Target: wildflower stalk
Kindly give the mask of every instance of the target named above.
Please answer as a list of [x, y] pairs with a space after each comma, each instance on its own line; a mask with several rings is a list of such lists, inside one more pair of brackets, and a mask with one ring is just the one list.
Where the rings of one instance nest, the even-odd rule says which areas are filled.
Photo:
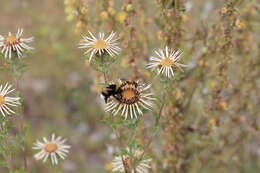
[[136, 130], [138, 123], [138, 118], [137, 120], [133, 119], [131, 123], [132, 123], [131, 126], [131, 134], [129, 140], [128, 145], [132, 145], [135, 139], [136, 135]]
[[9, 145], [7, 140], [9, 137], [8, 133], [9, 127], [7, 127], [7, 126], [9, 122], [1, 120], [1, 135], [0, 139], [1, 145], [0, 144], [1, 152], [1, 153], [5, 162], [7, 162], [3, 164], [8, 168], [8, 169], [10, 173], [13, 169], [13, 167], [11, 155], [9, 152], [10, 152], [8, 148]]
[[99, 58], [101, 58], [102, 70], [103, 75], [105, 84], [108, 84], [108, 76], [107, 71], [108, 73], [108, 68], [106, 67], [104, 63], [105, 63], [104, 58], [106, 57], [102, 56]]
[[[139, 47], [136, 46], [134, 37], [135, 38], [137, 38], [137, 30], [135, 25], [134, 24], [134, 19], [137, 13], [136, 12], [133, 5], [133, 0], [126, 0], [123, 6], [123, 8], [125, 11], [127, 15], [126, 20], [125, 18], [124, 24], [126, 28], [126, 33], [127, 33], [125, 42], [126, 42], [127, 45], [126, 46], [129, 51], [128, 62], [133, 71], [133, 75], [132, 78], [137, 79], [139, 75], [140, 76], [139, 72], [138, 67], [136, 64], [136, 58], [138, 57], [137, 55], [139, 51]], [[128, 9], [129, 8], [131, 9]]]
[[166, 91], [168, 84], [167, 84], [163, 86], [165, 87], [163, 88], [165, 88], [163, 93], [162, 96], [161, 100], [162, 102], [160, 107], [156, 118], [155, 121], [154, 125], [155, 129], [149, 137], [147, 144], [143, 147], [144, 149], [143, 153], [142, 153], [140, 158], [141, 160], [144, 156], [145, 152], [147, 152], [147, 151], [153, 140], [153, 139], [157, 134], [159, 130], [160, 119], [161, 119], [166, 102], [166, 95], [168, 91], [167, 89]]
[[[108, 73], [108, 68], [106, 64], [105, 63], [104, 55], [102, 55], [100, 56], [101, 60], [101, 69], [103, 70], [101, 70], [103, 74], [105, 84], [108, 84], [109, 79], [108, 76], [107, 71]], [[113, 124], [110, 124], [111, 127], [114, 133], [115, 134], [120, 146], [120, 148], [123, 148], [123, 144], [121, 140], [120, 134], [118, 132], [116, 128]], [[126, 167], [125, 166], [124, 164], [124, 169], [125, 173], [129, 173]], [[121, 156], [122, 164], [124, 161], [122, 155]], [[109, 116], [112, 117], [112, 115]]]
[[[26, 154], [26, 151], [24, 147], [25, 145], [25, 131], [24, 120], [22, 115], [17, 115], [14, 117], [6, 117], [5, 119], [1, 120], [1, 136], [2, 136], [0, 140], [1, 142], [1, 152], [3, 156], [7, 163], [7, 166], [10, 172], [14, 170], [14, 167], [12, 162], [13, 160], [12, 158], [14, 153], [11, 152], [13, 152], [13, 148], [21, 150], [22, 156], [22, 160], [23, 170], [26, 171], [28, 170]], [[10, 73], [14, 81], [16, 90], [18, 90], [18, 95], [20, 95], [19, 91], [20, 89], [20, 80], [22, 77], [25, 71], [26, 66], [22, 63], [20, 58], [15, 54], [13, 54], [13, 56], [10, 60], [6, 59], [3, 69], [4, 70]], [[13, 122], [17, 122], [18, 123], [17, 130], [18, 131], [16, 135], [9, 134], [11, 129], [11, 128], [15, 127], [10, 124], [11, 120], [13, 124]], [[19, 110], [17, 110], [18, 114], [22, 114], [22, 108], [19, 108]]]
[[[16, 58], [11, 60], [13, 65], [13, 73], [16, 85], [16, 88], [19, 92], [20, 90], [20, 80], [22, 77], [25, 71], [26, 66], [19, 60], [21, 59]], [[26, 150], [24, 146], [25, 146], [25, 141], [23, 138], [22, 141], [21, 142], [23, 147], [22, 148], [23, 166], [25, 171], [27, 171], [28, 167], [27, 165], [27, 161]], [[19, 118], [18, 123], [19, 121], [19, 126], [18, 130], [19, 130], [18, 134], [23, 136], [24, 139], [25, 138], [25, 134], [23, 134], [24, 124], [24, 119], [23, 115], [20, 115]], [[22, 114], [22, 107], [19, 112]]]
[[[24, 65], [18, 57], [15, 57], [11, 59], [9, 63], [12, 65], [12, 70], [11, 75], [12, 73], [15, 82], [15, 86], [18, 91], [20, 91], [20, 80], [22, 77], [25, 71], [26, 66]], [[17, 115], [17, 118], [19, 118], [19, 120], [17, 120], [19, 124], [18, 129], [18, 135], [23, 135], [24, 138], [23, 130], [24, 122], [24, 120], [23, 115]], [[25, 171], [27, 171], [27, 164], [26, 151], [24, 147], [22, 147], [22, 148], [23, 166]], [[22, 142], [22, 146], [25, 146], [24, 139], [22, 139], [21, 144]], [[22, 114], [22, 107], [19, 111], [20, 114]], [[20, 96], [20, 93], [19, 94]]]

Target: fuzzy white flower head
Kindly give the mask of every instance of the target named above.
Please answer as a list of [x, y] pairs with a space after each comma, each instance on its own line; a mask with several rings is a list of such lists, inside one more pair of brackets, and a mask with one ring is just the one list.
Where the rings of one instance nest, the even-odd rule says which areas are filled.
[[83, 54], [87, 54], [90, 53], [90, 57], [89, 60], [90, 62], [94, 55], [96, 55], [100, 56], [106, 53], [113, 57], [113, 56], [118, 55], [121, 49], [118, 47], [118, 43], [115, 41], [119, 40], [114, 38], [114, 37], [116, 34], [116, 33], [112, 31], [108, 37], [106, 39], [104, 33], [100, 32], [98, 37], [95, 37], [89, 30], [88, 32], [90, 36], [83, 36], [83, 41], [79, 44], [79, 48], [85, 48], [88, 50]]
[[157, 51], [155, 51], [155, 54], [159, 57], [153, 57], [155, 56], [150, 57], [150, 61], [147, 65], [147, 68], [156, 69], [158, 74], [162, 74], [169, 78], [174, 77], [174, 72], [178, 69], [182, 71], [183, 71], [181, 67], [186, 67], [188, 66], [180, 63], [178, 63], [178, 62], [181, 57], [182, 52], [179, 50], [175, 51], [170, 49], [166, 46], [165, 50], [160, 49]]
[[[149, 91], [151, 85], [148, 85], [142, 84], [138, 81], [124, 81], [119, 80], [119, 82], [116, 87], [115, 91], [111, 91], [115, 93], [109, 98], [105, 108], [105, 112], [106, 111], [110, 112], [115, 115], [119, 113], [127, 119], [130, 115], [130, 118], [137, 118], [138, 116], [143, 114], [142, 108], [143, 109], [151, 110], [149, 109], [151, 109], [153, 105], [153, 101], [156, 100], [153, 96], [153, 95], [154, 94]], [[109, 93], [111, 88], [108, 86], [107, 88]], [[112, 86], [116, 84], [113, 84], [109, 86]]]
[[13, 106], [14, 107], [18, 105], [20, 105], [20, 101], [19, 103], [20, 97], [13, 97], [7, 96], [11, 93], [16, 89], [12, 89], [12, 85], [10, 85], [7, 83], [4, 85], [0, 85], [0, 111], [1, 113], [5, 118], [6, 114], [8, 115], [12, 113], [16, 113], [9, 107]]
[[38, 160], [43, 160], [45, 163], [50, 156], [51, 162], [53, 165], [57, 165], [58, 163], [58, 155], [61, 159], [65, 159], [65, 156], [66, 158], [68, 151], [69, 153], [70, 146], [65, 144], [65, 143], [67, 140], [66, 139], [62, 139], [60, 136], [56, 138], [54, 133], [53, 135], [52, 133], [51, 140], [49, 140], [45, 137], [43, 137], [43, 142], [37, 141], [34, 145], [33, 149], [40, 150], [37, 154], [34, 155], [35, 159]]
[[26, 38], [22, 38], [23, 30], [24, 29], [18, 29], [18, 30], [16, 34], [17, 35], [13, 35], [10, 31], [6, 37], [0, 35], [0, 43], [1, 53], [3, 53], [5, 58], [7, 58], [11, 59], [12, 55], [12, 53], [16, 53], [19, 58], [21, 58], [24, 51], [25, 50], [32, 50], [34, 49], [26, 44], [32, 42], [34, 38], [32, 37]]
[[[149, 173], [150, 165], [150, 161], [151, 163], [152, 159], [143, 157], [143, 152], [139, 150], [135, 149], [134, 148], [131, 152], [129, 148], [127, 148], [127, 154], [118, 156], [115, 157], [112, 162], [112, 171], [117, 172], [125, 173], [126, 171], [130, 173], [145, 173]], [[136, 169], [136, 172], [135, 171]]]

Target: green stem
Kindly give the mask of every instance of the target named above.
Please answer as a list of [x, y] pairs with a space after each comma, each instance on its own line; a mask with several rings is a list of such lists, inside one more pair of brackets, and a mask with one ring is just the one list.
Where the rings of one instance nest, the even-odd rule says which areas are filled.
[[101, 56], [102, 67], [102, 71], [104, 79], [105, 84], [108, 84], [108, 76], [107, 72], [108, 70], [105, 65], [104, 62], [105, 64], [104, 59], [104, 58], [105, 57]]
[[159, 110], [157, 118], [156, 117], [154, 128], [155, 126], [155, 130], [149, 138], [149, 140], [145, 147], [144, 146], [144, 150], [142, 154], [141, 155], [140, 159], [142, 159], [143, 158], [145, 153], [151, 144], [153, 140], [153, 139], [157, 134], [159, 130], [158, 125], [159, 127], [160, 120], [162, 116], [163, 110], [165, 106], [166, 100], [165, 102], [166, 94], [168, 92], [164, 92], [162, 95], [162, 103]]
[[[16, 61], [15, 59], [13, 63], [12, 61], [13, 66], [13, 70], [14, 78], [17, 91], [18, 90], [20, 90], [20, 84], [19, 86], [20, 80], [22, 77], [23, 72], [21, 70], [19, 73], [19, 66], [23, 65], [21, 63]], [[27, 162], [26, 151], [25, 147], [23, 148], [22, 149], [22, 153], [24, 169], [26, 172], [28, 169]], [[25, 137], [24, 134], [22, 134], [22, 132], [24, 121], [22, 114], [20, 117], [19, 115], [20, 120], [18, 121], [20, 122], [19, 127], [20, 125], [19, 133], [20, 135], [24, 135], [22, 136]], [[25, 146], [25, 143], [23, 138], [22, 145]], [[21, 107], [20, 113], [22, 113], [22, 109]]]

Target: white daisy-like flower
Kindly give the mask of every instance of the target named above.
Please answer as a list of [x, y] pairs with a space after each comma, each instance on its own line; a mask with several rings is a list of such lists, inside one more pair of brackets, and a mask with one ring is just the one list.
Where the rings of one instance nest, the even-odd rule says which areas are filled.
[[10, 108], [9, 107], [11, 106], [16, 107], [14, 106], [20, 105], [20, 101], [19, 103], [20, 97], [13, 97], [7, 96], [11, 93], [16, 89], [12, 89], [12, 85], [10, 85], [7, 83], [4, 85], [0, 85], [0, 111], [1, 113], [5, 118], [6, 114], [8, 115], [12, 113], [16, 113]]
[[65, 158], [69, 152], [70, 146], [65, 144], [65, 143], [67, 140], [68, 139], [63, 139], [60, 136], [56, 138], [54, 133], [53, 135], [52, 133], [51, 140], [49, 140], [45, 137], [43, 137], [43, 142], [37, 141], [34, 145], [33, 149], [40, 150], [37, 154], [34, 155], [35, 159], [38, 160], [43, 160], [45, 163], [50, 156], [51, 162], [53, 165], [57, 165], [58, 163], [58, 155], [61, 159], [65, 159]]
[[143, 157], [143, 152], [139, 150], [134, 150], [134, 148], [131, 152], [129, 148], [127, 148], [127, 151], [128, 153], [124, 155], [118, 156], [115, 157], [112, 162], [112, 171], [116, 172], [120, 172], [125, 173], [126, 171], [130, 173], [149, 173], [150, 165], [150, 161], [151, 163], [152, 159]]
[[10, 31], [6, 37], [0, 35], [0, 48], [2, 48], [1, 53], [3, 53], [5, 58], [7, 58], [11, 59], [12, 55], [12, 52], [15, 52], [18, 56], [20, 59], [22, 56], [22, 52], [23, 54], [24, 50], [32, 50], [34, 49], [26, 44], [32, 42], [34, 38], [32, 37], [26, 38], [22, 38], [23, 30], [24, 29], [18, 29], [18, 30], [16, 34], [17, 35], [13, 35]]
[[166, 77], [171, 78], [169, 77], [174, 77], [174, 72], [178, 69], [182, 71], [184, 70], [180, 67], [186, 67], [188, 66], [180, 63], [178, 63], [178, 62], [181, 57], [182, 52], [179, 50], [175, 51], [170, 49], [166, 46], [165, 50], [160, 49], [157, 51], [155, 51], [155, 54], [159, 57], [153, 57], [155, 56], [150, 57], [150, 61], [147, 65], [147, 68], [156, 69], [158, 74], [164, 74]]
[[83, 41], [79, 44], [79, 48], [85, 48], [88, 50], [83, 54], [87, 54], [90, 53], [90, 57], [89, 60], [90, 62], [92, 58], [95, 54], [96, 55], [100, 56], [106, 53], [113, 57], [114, 56], [119, 54], [120, 50], [121, 50], [116, 41], [119, 39], [113, 37], [117, 34], [116, 33], [112, 31], [108, 37], [106, 39], [104, 33], [100, 32], [98, 37], [95, 37], [89, 30], [88, 32], [90, 36], [83, 36]]
[[[108, 86], [107, 89], [108, 89], [108, 93], [111, 93], [110, 97], [111, 96], [106, 104], [105, 111], [111, 112], [111, 113], [115, 115], [119, 113], [127, 119], [130, 115], [130, 118], [137, 118], [138, 116], [143, 114], [143, 113], [142, 109], [146, 109], [150, 110], [153, 105], [153, 101], [156, 99], [153, 97], [153, 93], [149, 92], [150, 86], [152, 85], [148, 85], [142, 84], [138, 81], [121, 81], [120, 79], [118, 85], [117, 83], [115, 88], [113, 88], [113, 84]], [[109, 90], [112, 89], [112, 92]]]

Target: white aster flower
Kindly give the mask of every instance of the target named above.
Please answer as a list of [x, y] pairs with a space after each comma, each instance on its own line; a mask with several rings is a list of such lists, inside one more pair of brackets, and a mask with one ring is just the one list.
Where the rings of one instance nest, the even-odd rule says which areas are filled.
[[87, 54], [90, 53], [90, 57], [89, 60], [90, 62], [92, 58], [95, 54], [96, 55], [100, 56], [106, 53], [113, 57], [113, 56], [118, 55], [120, 50], [122, 50], [118, 47], [118, 43], [115, 41], [119, 40], [114, 38], [114, 37], [116, 33], [112, 31], [108, 37], [107, 38], [103, 38], [105, 37], [105, 34], [101, 32], [99, 33], [99, 37], [95, 37], [90, 31], [88, 31], [90, 36], [83, 36], [83, 41], [78, 45], [80, 45], [79, 48], [85, 48], [88, 50], [83, 54]]
[[122, 82], [120, 79], [119, 82], [116, 93], [111, 98], [106, 105], [105, 110], [106, 111], [110, 112], [115, 115], [119, 113], [127, 119], [130, 114], [130, 118], [137, 118], [138, 116], [143, 114], [143, 113], [142, 109], [146, 109], [150, 110], [153, 105], [153, 101], [156, 99], [152, 96], [154, 95], [149, 90], [151, 85], [146, 85], [141, 83], [137, 81], [126, 81]]
[[11, 59], [12, 55], [12, 52], [15, 52], [18, 56], [20, 59], [22, 56], [22, 54], [24, 50], [32, 50], [34, 49], [26, 44], [29, 43], [33, 41], [33, 37], [27, 38], [22, 38], [23, 30], [24, 29], [18, 29], [16, 35], [12, 35], [12, 34], [10, 31], [6, 37], [0, 35], [0, 48], [2, 48], [1, 53], [3, 53], [5, 58], [7, 58]]
[[162, 73], [163, 74], [167, 77], [170, 78], [170, 77], [174, 77], [174, 72], [178, 69], [182, 71], [183, 71], [181, 67], [186, 67], [188, 66], [180, 63], [178, 63], [178, 62], [181, 57], [182, 52], [180, 50], [174, 51], [170, 49], [166, 46], [165, 50], [160, 49], [157, 51], [155, 51], [155, 52], [158, 57], [153, 57], [155, 56], [150, 57], [150, 61], [147, 65], [147, 68], [156, 69], [158, 74], [158, 75]]
[[[152, 159], [143, 157], [143, 152], [142, 152], [139, 150], [132, 150], [131, 152], [129, 148], [127, 148], [127, 154], [115, 157], [112, 162], [112, 171], [117, 172], [125, 173], [126, 171], [130, 173], [145, 173], [149, 173], [150, 165], [150, 161], [151, 163]], [[135, 171], [136, 169], [136, 172]]]
[[51, 162], [54, 165], [58, 164], [58, 160], [57, 156], [58, 156], [62, 159], [65, 159], [66, 156], [69, 151], [70, 146], [65, 144], [65, 143], [67, 140], [66, 139], [62, 139], [60, 136], [56, 138], [54, 133], [53, 135], [52, 133], [51, 140], [49, 140], [45, 137], [43, 137], [43, 142], [37, 141], [34, 145], [33, 149], [40, 150], [37, 154], [34, 155], [35, 159], [38, 160], [43, 160], [45, 163], [50, 156]]
[[13, 97], [7, 96], [11, 93], [16, 89], [12, 89], [12, 85], [10, 85], [7, 83], [4, 85], [0, 85], [0, 111], [1, 113], [5, 118], [6, 114], [8, 115], [12, 113], [16, 113], [8, 107], [13, 106], [15, 106], [20, 105], [20, 101], [19, 103], [20, 97]]

